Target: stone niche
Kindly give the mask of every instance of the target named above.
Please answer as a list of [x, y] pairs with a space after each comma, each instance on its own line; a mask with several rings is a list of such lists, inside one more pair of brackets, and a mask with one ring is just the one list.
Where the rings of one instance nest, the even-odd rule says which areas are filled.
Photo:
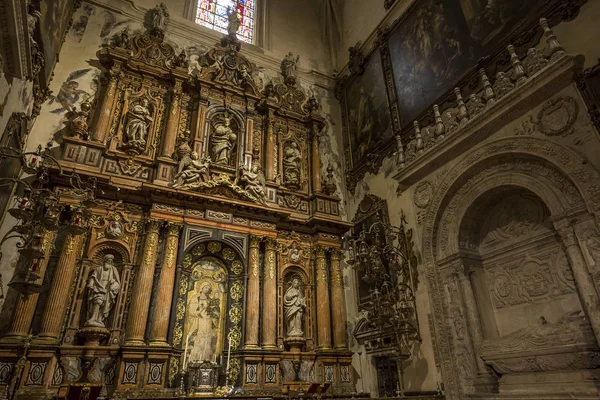
[[[569, 262], [550, 221], [550, 213], [543, 201], [531, 191], [520, 187], [502, 186], [487, 191], [471, 204], [461, 222], [458, 235], [461, 260], [471, 278], [476, 308], [479, 312], [482, 329], [482, 341], [476, 345], [478, 356], [499, 376], [498, 391], [502, 394], [530, 393], [537, 395], [558, 389], [582, 392], [593, 391], [593, 381], [600, 363], [600, 353], [590, 325], [584, 316]], [[456, 343], [466, 342], [467, 338], [468, 313], [457, 302], [451, 303], [451, 325]], [[449, 284], [450, 295], [459, 286]], [[465, 367], [467, 373], [475, 372]]]

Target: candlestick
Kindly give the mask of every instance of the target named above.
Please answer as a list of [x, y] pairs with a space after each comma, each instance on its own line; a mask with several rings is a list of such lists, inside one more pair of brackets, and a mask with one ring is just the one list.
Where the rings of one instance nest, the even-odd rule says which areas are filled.
[[229, 341], [228, 352], [227, 356], [226, 373], [228, 374], [230, 362], [231, 343], [231, 341]]
[[188, 348], [188, 346], [190, 334], [188, 334], [186, 338], [185, 348], [184, 352], [183, 367], [183, 371], [187, 370], [186, 369], [186, 363]]

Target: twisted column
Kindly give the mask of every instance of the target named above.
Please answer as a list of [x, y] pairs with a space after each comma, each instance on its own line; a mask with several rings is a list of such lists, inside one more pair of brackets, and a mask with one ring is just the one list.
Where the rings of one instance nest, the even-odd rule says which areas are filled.
[[74, 279], [74, 275], [76, 268], [76, 263], [84, 242], [84, 236], [68, 233], [62, 248], [60, 254], [50, 289], [38, 336], [39, 341], [57, 342], [58, 341], [69, 298], [68, 293], [70, 287]]
[[158, 285], [157, 304], [159, 305], [154, 311], [154, 319], [150, 336], [150, 345], [164, 346], [168, 346], [167, 338], [175, 278], [178, 244], [179, 246], [179, 236], [182, 226], [180, 223], [169, 223], [167, 227], [167, 234], [164, 253]]
[[265, 251], [263, 277], [263, 298], [262, 321], [262, 345], [264, 349], [276, 349], [277, 307], [277, 285], [276, 262], [276, 254], [277, 242], [271, 238], [267, 238], [265, 244]]
[[107, 134], [110, 128], [110, 121], [112, 114], [113, 107], [116, 97], [117, 85], [120, 75], [121, 64], [116, 62], [111, 71], [109, 71], [109, 79], [105, 95], [100, 106], [97, 110], [98, 114], [95, 130], [95, 140], [101, 143], [105, 142]]
[[258, 348], [259, 308], [259, 255], [260, 237], [254, 236], [250, 236], [249, 253], [249, 272], [246, 301], [246, 311], [245, 348]]
[[157, 255], [157, 251], [159, 232], [162, 221], [151, 220], [146, 225], [146, 235], [145, 239], [143, 257], [135, 277], [135, 280], [132, 294], [125, 339], [125, 345], [144, 345], [144, 337], [148, 314], [151, 296], [154, 272]]
[[162, 146], [161, 156], [163, 157], [170, 158], [174, 152], [177, 138], [179, 118], [181, 107], [182, 84], [181, 81], [177, 80], [171, 94], [171, 102], [169, 112], [167, 116], [167, 121]]
[[[15, 307], [11, 324], [3, 340], [9, 341], [13, 340], [17, 341], [26, 338], [29, 332], [39, 295], [38, 293], [27, 295], [20, 295]], [[50, 231], [45, 231], [42, 244], [43, 258], [39, 261], [38, 268], [40, 277], [36, 283], [42, 283], [48, 262], [52, 251], [52, 244], [55, 237], [55, 233]]]
[[341, 251], [338, 249], [332, 249], [331, 254], [331, 293], [332, 315], [334, 349], [348, 349], [345, 311], [343, 298], [344, 292], [342, 280], [342, 274], [340, 264]]
[[600, 309], [598, 305], [600, 301], [592, 276], [590, 274], [573, 228], [568, 219], [564, 219], [554, 223], [555, 228], [559, 234], [565, 247], [565, 249], [577, 288], [577, 292], [583, 309], [586, 314], [598, 343], [600, 343]]
[[330, 327], [331, 323], [330, 303], [329, 299], [327, 266], [326, 261], [325, 248], [318, 246], [316, 250], [315, 258], [316, 264], [316, 296], [317, 328], [318, 349], [331, 349], [331, 331]]

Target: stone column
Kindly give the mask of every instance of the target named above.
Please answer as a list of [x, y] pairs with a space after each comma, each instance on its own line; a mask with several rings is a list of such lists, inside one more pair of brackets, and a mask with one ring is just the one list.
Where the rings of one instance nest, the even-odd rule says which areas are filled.
[[58, 341], [69, 298], [69, 291], [75, 277], [76, 264], [83, 245], [85, 236], [68, 233], [62, 248], [60, 254], [50, 289], [38, 336], [38, 341], [56, 342]]
[[563, 219], [554, 223], [555, 228], [559, 234], [565, 247], [565, 249], [577, 288], [578, 295], [583, 309], [586, 314], [598, 343], [600, 343], [600, 307], [598, 307], [600, 300], [591, 275], [590, 274], [575, 233], [573, 227], [567, 219]]
[[316, 264], [316, 299], [317, 329], [318, 348], [322, 350], [331, 348], [330, 317], [331, 319], [328, 285], [327, 266], [324, 247], [319, 246], [316, 250], [316, 254], [315, 258]]
[[111, 119], [114, 101], [115, 101], [118, 81], [121, 74], [120, 71], [121, 66], [120, 63], [116, 63], [109, 72], [109, 79], [106, 92], [101, 104], [96, 111], [98, 114], [95, 130], [95, 140], [101, 143], [105, 142], [110, 126]]
[[471, 280], [471, 275], [474, 271], [472, 266], [467, 264], [458, 263], [453, 267], [458, 278], [464, 302], [464, 310], [466, 314], [467, 323], [472, 345], [473, 355], [474, 353], [477, 369], [477, 376], [474, 383], [480, 391], [497, 392], [497, 381], [491, 373], [478, 353], [478, 349], [484, 338], [479, 313]]
[[[20, 295], [15, 307], [11, 325], [2, 341], [9, 341], [13, 340], [18, 341], [27, 338], [39, 296], [38, 292], [30, 295]], [[42, 249], [44, 256], [39, 262], [38, 266], [40, 278], [38, 280], [38, 284], [43, 281], [47, 265], [52, 252], [52, 244], [55, 237], [55, 233], [50, 231], [45, 231], [42, 245]]]
[[179, 119], [181, 108], [181, 96], [182, 84], [180, 80], [176, 80], [171, 96], [171, 102], [168, 115], [167, 116], [167, 121], [164, 133], [161, 155], [162, 157], [171, 158], [171, 157], [175, 150], [175, 146], [177, 138]]
[[273, 182], [275, 178], [274, 171], [274, 167], [277, 160], [275, 160], [275, 149], [276, 141], [273, 122], [270, 112], [269, 118], [267, 122], [267, 133], [265, 143], [265, 177], [268, 182]]
[[317, 193], [321, 191], [320, 172], [319, 144], [319, 136], [318, 125], [314, 122], [311, 143], [311, 166], [312, 188], [312, 193]]
[[158, 307], [154, 311], [154, 319], [150, 336], [150, 345], [157, 346], [168, 346], [167, 338], [175, 278], [178, 246], [179, 244], [179, 236], [182, 226], [180, 223], [169, 223], [167, 228], [168, 230], [166, 239], [164, 255], [162, 263], [158, 285], [157, 303]]
[[333, 333], [334, 349], [348, 349], [347, 338], [346, 323], [344, 303], [343, 299], [344, 293], [340, 263], [340, 259], [341, 251], [338, 249], [332, 249], [331, 254], [331, 286], [332, 322], [334, 331]]
[[276, 254], [277, 242], [271, 238], [267, 238], [265, 244], [265, 251], [263, 277], [263, 297], [262, 320], [262, 344], [263, 348], [272, 350], [277, 348], [276, 344], [277, 328], [277, 287]]
[[160, 226], [162, 225], [162, 221], [152, 220], [146, 224], [146, 234], [143, 252], [143, 256], [139, 267], [136, 273], [128, 316], [128, 321], [126, 329], [125, 345], [144, 345], [144, 338], [151, 297], [155, 265], [157, 257], [157, 250]]
[[249, 274], [246, 299], [246, 311], [245, 348], [250, 349], [258, 348], [259, 308], [259, 252], [260, 238], [256, 236], [250, 236], [249, 253]]

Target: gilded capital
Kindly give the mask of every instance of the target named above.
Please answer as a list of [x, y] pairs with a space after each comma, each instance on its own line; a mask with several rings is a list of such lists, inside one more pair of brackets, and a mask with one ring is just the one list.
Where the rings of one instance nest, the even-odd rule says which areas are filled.
[[262, 239], [261, 237], [253, 235], [250, 236], [250, 241], [249, 246], [252, 248], [260, 247], [259, 246]]
[[320, 245], [318, 245], [313, 248], [314, 253], [316, 258], [325, 258], [326, 252], [327, 249], [324, 247]]
[[151, 219], [147, 221], [146, 226], [146, 232], [149, 233], [158, 233], [163, 223], [163, 221], [156, 220], [152, 219]]
[[277, 250], [278, 246], [278, 244], [276, 240], [272, 238], [268, 237], [265, 240], [265, 246], [266, 250], [273, 250], [273, 251]]
[[331, 251], [331, 258], [332, 262], [339, 262], [340, 259], [342, 254], [342, 250], [338, 248], [332, 248]]
[[183, 224], [179, 223], [169, 222], [167, 225], [168, 232], [168, 236], [179, 236], [179, 234], [183, 226]]

